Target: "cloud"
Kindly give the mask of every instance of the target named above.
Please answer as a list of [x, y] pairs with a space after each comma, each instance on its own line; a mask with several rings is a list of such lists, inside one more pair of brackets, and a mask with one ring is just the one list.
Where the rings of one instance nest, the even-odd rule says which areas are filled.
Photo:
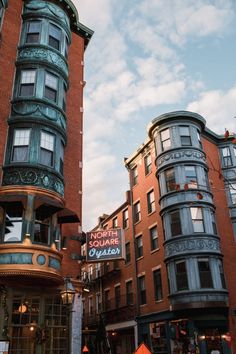
[[[78, 6], [80, 21], [95, 31], [91, 41], [85, 53], [85, 79], [88, 83], [85, 87], [84, 110], [84, 159], [83, 202], [84, 206], [83, 223], [86, 229], [94, 226], [99, 215], [113, 210], [124, 201], [124, 187], [128, 181], [127, 173], [123, 167], [121, 154], [117, 147], [122, 140], [124, 145], [133, 144], [133, 150], [143, 141], [138, 141], [140, 126], [145, 133], [147, 122], [159, 114], [160, 108], [162, 112], [184, 105], [189, 101], [188, 109], [198, 112], [207, 118], [207, 125], [215, 130], [217, 120], [222, 122], [222, 116], [230, 127], [230, 118], [235, 116], [233, 105], [235, 88], [226, 92], [220, 90], [210, 91], [203, 80], [195, 79], [196, 73], [190, 74], [183, 54], [189, 42], [206, 40], [213, 36], [220, 38], [226, 33], [235, 15], [232, 10], [233, 0], [138, 0], [132, 3], [122, 0], [74, 0]], [[224, 128], [217, 123], [219, 132]], [[190, 96], [199, 97], [194, 101]], [[119, 150], [124, 150], [123, 146]]]
[[188, 110], [199, 113], [206, 118], [207, 122], [207, 127], [211, 129], [215, 132], [219, 134], [223, 134], [226, 128], [231, 132], [236, 132], [236, 110], [235, 106], [236, 98], [236, 85], [225, 92], [221, 90], [215, 90], [203, 92], [199, 95], [199, 99], [195, 101], [188, 104], [187, 109]]
[[159, 0], [161, 1], [151, 0], [148, 1], [144, 0], [139, 2], [132, 12], [132, 16], [135, 12], [137, 17], [141, 16], [149, 19], [150, 27], [165, 39], [176, 45], [183, 45], [189, 37], [195, 38], [211, 35], [221, 35], [233, 21], [235, 17], [233, 9], [233, 1], [229, 0], [202, 1], [188, 0]]

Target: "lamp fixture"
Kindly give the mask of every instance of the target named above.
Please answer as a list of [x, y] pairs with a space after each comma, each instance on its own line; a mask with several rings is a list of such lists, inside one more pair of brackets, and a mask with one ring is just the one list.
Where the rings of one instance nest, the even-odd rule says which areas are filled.
[[70, 280], [70, 278], [66, 277], [65, 279], [65, 283], [62, 290], [61, 290], [60, 294], [62, 299], [62, 303], [66, 305], [74, 304], [73, 303], [74, 299], [75, 292], [76, 293], [73, 285]]
[[27, 307], [24, 303], [20, 305], [18, 309], [19, 312], [21, 313], [25, 313], [27, 311]]

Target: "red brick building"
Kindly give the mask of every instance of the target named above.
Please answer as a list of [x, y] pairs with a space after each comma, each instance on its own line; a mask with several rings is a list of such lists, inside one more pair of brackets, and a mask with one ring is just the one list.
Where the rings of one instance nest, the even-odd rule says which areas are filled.
[[[1, 175], [0, 198], [0, 328], [1, 351], [8, 348], [9, 353], [78, 353], [80, 349], [80, 339], [75, 335], [71, 336], [70, 320], [79, 334], [80, 313], [78, 295], [75, 302], [77, 307], [71, 319], [68, 315], [66, 306], [61, 302], [60, 293], [64, 286], [64, 279], [68, 276], [73, 283], [79, 273], [79, 264], [71, 258], [71, 251], [80, 253], [80, 244], [82, 209], [81, 205], [82, 193], [83, 98], [84, 74], [84, 52], [93, 32], [80, 23], [76, 7], [72, 0], [51, 1], [37, 0], [0, 0], [0, 157]], [[62, 250], [62, 242], [68, 240], [67, 252]]]
[[85, 338], [95, 353], [103, 353], [104, 347], [110, 347], [113, 354], [131, 354], [141, 341], [145, 341], [154, 353], [229, 353], [236, 348], [236, 305], [234, 268], [236, 256], [236, 156], [235, 137], [227, 132], [220, 136], [209, 130], [203, 117], [195, 113], [182, 111], [165, 114], [153, 120], [148, 127], [149, 137], [125, 162], [130, 182], [130, 190], [126, 196], [126, 201], [110, 215], [106, 215], [100, 218], [98, 228], [123, 228], [125, 236], [126, 259], [93, 264], [84, 264], [82, 275], [90, 288], [90, 292], [83, 297]]

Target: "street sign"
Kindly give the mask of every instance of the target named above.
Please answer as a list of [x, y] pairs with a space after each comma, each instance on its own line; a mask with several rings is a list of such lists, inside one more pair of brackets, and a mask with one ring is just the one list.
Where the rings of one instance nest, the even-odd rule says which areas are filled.
[[151, 354], [151, 351], [150, 350], [145, 343], [141, 343], [139, 347], [137, 349], [133, 354]]

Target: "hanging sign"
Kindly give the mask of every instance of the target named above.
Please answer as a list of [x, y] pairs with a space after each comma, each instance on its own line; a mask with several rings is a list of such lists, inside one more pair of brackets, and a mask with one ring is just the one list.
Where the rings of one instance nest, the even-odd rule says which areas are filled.
[[87, 254], [86, 258], [88, 262], [97, 262], [109, 260], [124, 259], [124, 233], [122, 229], [111, 229], [107, 230], [99, 230], [86, 233], [86, 242]]

